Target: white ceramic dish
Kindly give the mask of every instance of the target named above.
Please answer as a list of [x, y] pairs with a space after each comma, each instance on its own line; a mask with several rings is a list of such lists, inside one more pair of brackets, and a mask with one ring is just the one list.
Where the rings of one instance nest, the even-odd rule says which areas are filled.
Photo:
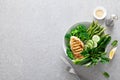
[[[107, 12], [105, 8], [103, 7], [98, 7], [96, 8], [95, 8], [93, 12], [93, 16], [98, 20], [101, 20], [105, 18], [107, 14]], [[97, 14], [97, 12], [98, 12], [98, 13]]]

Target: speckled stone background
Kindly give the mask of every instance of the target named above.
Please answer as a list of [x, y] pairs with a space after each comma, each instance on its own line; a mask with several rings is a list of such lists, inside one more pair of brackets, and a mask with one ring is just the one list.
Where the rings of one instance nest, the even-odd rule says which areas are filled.
[[[92, 13], [94, 8], [98, 6], [102, 6], [106, 8], [108, 13], [107, 17], [113, 13], [118, 15], [119, 17], [120, 15], [120, 1], [118, 0], [0, 0], [0, 80], [77, 80], [74, 75], [69, 74], [65, 69], [66, 69], [66, 65], [60, 60], [60, 56], [66, 56], [64, 55], [63, 46], [63, 37], [65, 32], [69, 27], [78, 22], [85, 21], [92, 21], [93, 17]], [[118, 45], [118, 49], [115, 57], [111, 63], [110, 65], [105, 65], [105, 67], [106, 68], [98, 66], [103, 69], [107, 68], [106, 69], [111, 75], [111, 77], [107, 80], [119, 80], [120, 78], [120, 56], [119, 52], [120, 50]], [[120, 30], [120, 22], [118, 21], [117, 21], [114, 27], [110, 32], [114, 39], [116, 39], [120, 40], [120, 34], [119, 36]], [[90, 77], [90, 79], [84, 79], [87, 80], [105, 80], [97, 71], [95, 77], [85, 74], [88, 77], [86, 78]], [[81, 74], [80, 70], [79, 72], [80, 67], [76, 66], [75, 67], [79, 74]], [[95, 71], [94, 68], [93, 71]]]

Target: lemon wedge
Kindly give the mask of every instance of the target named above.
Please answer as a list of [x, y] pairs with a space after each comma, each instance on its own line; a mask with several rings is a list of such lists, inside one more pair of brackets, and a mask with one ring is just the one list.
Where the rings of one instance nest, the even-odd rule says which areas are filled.
[[117, 47], [116, 47], [112, 49], [109, 54], [109, 59], [112, 59], [114, 56], [117, 49]]

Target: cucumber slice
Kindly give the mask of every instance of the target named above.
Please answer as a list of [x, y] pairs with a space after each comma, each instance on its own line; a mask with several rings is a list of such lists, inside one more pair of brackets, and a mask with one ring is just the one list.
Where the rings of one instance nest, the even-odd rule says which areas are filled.
[[93, 45], [94, 44], [93, 40], [88, 40], [87, 43], [88, 45], [89, 43]]
[[91, 49], [94, 47], [94, 41], [92, 40], [88, 40], [86, 45]]
[[87, 44], [90, 49], [91, 49], [95, 46], [93, 44], [89, 43]]
[[92, 38], [92, 39], [94, 42], [98, 42], [100, 39], [101, 38], [97, 35], [94, 35]]
[[87, 45], [85, 45], [85, 49], [86, 51], [89, 46]]
[[94, 48], [97, 47], [97, 42], [94, 42]]

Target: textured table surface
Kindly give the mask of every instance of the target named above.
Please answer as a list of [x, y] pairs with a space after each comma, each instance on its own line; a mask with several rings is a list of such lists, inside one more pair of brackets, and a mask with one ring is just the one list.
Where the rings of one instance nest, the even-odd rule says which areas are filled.
[[[64, 53], [62, 45], [63, 45], [63, 37], [65, 32], [69, 27], [78, 22], [85, 21], [92, 21], [93, 19], [92, 13], [94, 8], [98, 6], [102, 6], [106, 8], [108, 13], [107, 17], [113, 13], [118, 15], [119, 17], [120, 15], [120, 1], [118, 0], [0, 0], [0, 80], [77, 80], [74, 76], [70, 74], [65, 70], [66, 66], [60, 59], [60, 56], [64, 56]], [[118, 49], [116, 55], [114, 59], [109, 66], [111, 66], [107, 69], [111, 74], [111, 76], [109, 80], [119, 80], [120, 78], [120, 56], [119, 52], [120, 50], [118, 45]], [[119, 29], [120, 22], [118, 21], [117, 21], [114, 28], [112, 30], [111, 35], [112, 35], [114, 39], [116, 39], [120, 40], [119, 34], [120, 27]], [[100, 79], [99, 75], [97, 75], [99, 79], [96, 78], [92, 80], [98, 80]], [[76, 69], [80, 69], [77, 66]], [[101, 77], [101, 80], [105, 80], [103, 79]]]

